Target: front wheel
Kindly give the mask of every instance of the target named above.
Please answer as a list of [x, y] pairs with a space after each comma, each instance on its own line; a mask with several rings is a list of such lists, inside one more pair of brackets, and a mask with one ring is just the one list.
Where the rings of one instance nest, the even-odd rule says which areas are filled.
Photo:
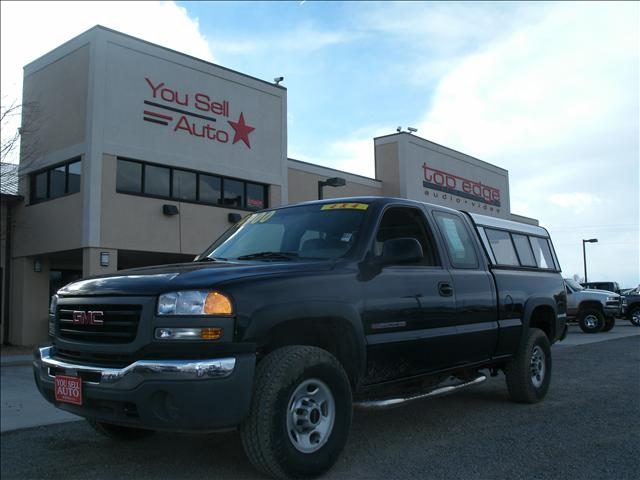
[[599, 310], [593, 309], [586, 309], [580, 313], [579, 320], [579, 325], [581, 329], [584, 333], [596, 333], [600, 332], [603, 328], [605, 324], [605, 319], [603, 314]]
[[266, 475], [277, 478], [313, 477], [321, 474], [334, 464], [345, 445], [350, 428], [352, 415], [352, 396], [349, 380], [339, 361], [328, 352], [319, 348], [307, 346], [288, 346], [276, 350], [265, 357], [257, 366], [250, 412], [240, 430], [244, 449], [253, 466]]
[[540, 329], [530, 328], [527, 335], [514, 358], [509, 361], [505, 368], [506, 381], [510, 397], [513, 401], [521, 403], [537, 403], [545, 397], [549, 387], [552, 365], [550, 345], [547, 337]]
[[630, 322], [636, 327], [640, 327], [640, 306], [636, 307], [635, 307], [630, 311], [629, 318]]

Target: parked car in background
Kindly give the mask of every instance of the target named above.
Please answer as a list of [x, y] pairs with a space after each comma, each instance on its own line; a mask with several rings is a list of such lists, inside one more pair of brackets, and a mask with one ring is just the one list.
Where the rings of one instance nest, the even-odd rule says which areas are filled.
[[631, 323], [635, 326], [640, 326], [640, 285], [627, 293], [623, 296], [622, 305], [622, 317], [629, 319]]
[[604, 290], [586, 289], [580, 284], [574, 280], [569, 278], [565, 278], [565, 283], [567, 294], [567, 315], [568, 319], [577, 319], [579, 325], [583, 332], [588, 333], [593, 333], [610, 331], [615, 325], [615, 317], [620, 314], [622, 303], [622, 297], [614, 292]]
[[603, 290], [613, 292], [619, 294], [621, 293], [619, 284], [616, 282], [604, 281], [606, 282], [584, 282], [579, 285], [583, 286], [586, 289], [599, 290]]

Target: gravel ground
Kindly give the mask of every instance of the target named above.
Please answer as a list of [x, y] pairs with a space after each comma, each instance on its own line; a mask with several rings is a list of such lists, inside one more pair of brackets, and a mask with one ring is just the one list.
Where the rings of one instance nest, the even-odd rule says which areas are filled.
[[[324, 478], [331, 479], [393, 479], [397, 478], [470, 479], [635, 479], [640, 478], [640, 457], [637, 451], [640, 435], [640, 336], [585, 345], [555, 349], [552, 384], [546, 400], [538, 405], [520, 405], [509, 402], [502, 375], [482, 385], [455, 395], [424, 401], [391, 411], [371, 413], [356, 412], [349, 442], [339, 461]], [[14, 478], [104, 479], [119, 478], [153, 479], [176, 478], [262, 478], [253, 471], [245, 456], [237, 433], [197, 436], [158, 434], [148, 439], [122, 444], [116, 444], [95, 434], [83, 421], [1, 434], [1, 475], [3, 480]]]

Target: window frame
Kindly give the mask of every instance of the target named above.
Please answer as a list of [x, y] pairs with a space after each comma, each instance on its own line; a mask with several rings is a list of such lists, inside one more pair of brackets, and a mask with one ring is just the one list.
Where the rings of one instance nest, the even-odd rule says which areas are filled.
[[385, 268], [417, 268], [440, 269], [444, 268], [443, 262], [433, 230], [433, 228], [425, 211], [417, 206], [402, 204], [387, 204], [379, 214], [373, 231], [373, 235], [367, 249], [372, 258], [378, 258], [375, 252], [375, 244], [378, 232], [383, 219], [388, 210], [396, 208], [410, 209], [415, 211], [422, 221], [423, 232], [427, 240], [432, 248], [435, 265], [427, 265], [422, 263], [398, 264], [385, 265]]
[[[195, 204], [242, 211], [255, 212], [269, 208], [269, 185], [255, 181], [220, 175], [214, 173], [179, 167], [140, 160], [127, 157], [118, 156], [116, 159], [116, 170], [118, 161], [125, 161], [140, 164], [142, 168], [141, 192], [132, 192], [119, 189], [116, 181], [116, 193], [178, 202]], [[242, 186], [243, 194], [242, 206], [228, 206], [223, 203], [213, 203], [200, 200], [200, 180], [202, 175], [210, 177], [214, 177], [220, 179], [220, 201], [224, 201], [224, 179], [240, 182]], [[169, 195], [167, 196], [145, 193], [146, 166], [160, 167], [169, 169]], [[174, 195], [174, 170], [196, 174], [196, 200], [191, 200], [178, 199]], [[250, 208], [247, 207], [247, 182], [262, 187], [264, 192], [264, 207], [260, 209]]]
[[[549, 237], [518, 231], [507, 230], [503, 228], [491, 227], [481, 225], [476, 226], [482, 241], [482, 233], [486, 238], [486, 244], [482, 242], [485, 249], [489, 249], [486, 253], [488, 254], [491, 266], [495, 268], [517, 270], [521, 270], [547, 272], [560, 272], [561, 270], [551, 241]], [[498, 263], [497, 257], [487, 234], [487, 230], [491, 230], [503, 232], [508, 234], [518, 260], [518, 265], [513, 265]], [[553, 266], [545, 268], [539, 266], [535, 255], [532, 238], [537, 238], [546, 241], [550, 253]], [[524, 265], [516, 247], [513, 235], [519, 235], [525, 237], [536, 264], [535, 266]]]
[[[74, 194], [81, 193], [82, 187], [82, 156], [79, 155], [67, 160], [36, 170], [29, 172], [29, 201], [28, 206], [42, 203], [44, 202], [61, 198]], [[53, 197], [51, 195], [51, 172], [61, 167], [64, 167], [64, 192], [60, 195]], [[80, 183], [78, 191], [69, 192], [69, 166], [75, 163], [80, 163]], [[45, 197], [40, 199], [35, 199], [35, 188], [36, 178], [43, 173], [46, 179]]]

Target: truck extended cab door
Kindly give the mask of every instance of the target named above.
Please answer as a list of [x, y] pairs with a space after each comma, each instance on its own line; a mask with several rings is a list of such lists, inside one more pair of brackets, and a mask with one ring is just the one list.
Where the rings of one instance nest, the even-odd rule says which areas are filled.
[[498, 342], [498, 327], [497, 298], [493, 278], [488, 270], [483, 258], [478, 244], [469, 225], [461, 215], [433, 209], [433, 214], [449, 264], [456, 304], [455, 318], [453, 322], [457, 328], [456, 353], [455, 364], [467, 364], [486, 360], [493, 356]]

